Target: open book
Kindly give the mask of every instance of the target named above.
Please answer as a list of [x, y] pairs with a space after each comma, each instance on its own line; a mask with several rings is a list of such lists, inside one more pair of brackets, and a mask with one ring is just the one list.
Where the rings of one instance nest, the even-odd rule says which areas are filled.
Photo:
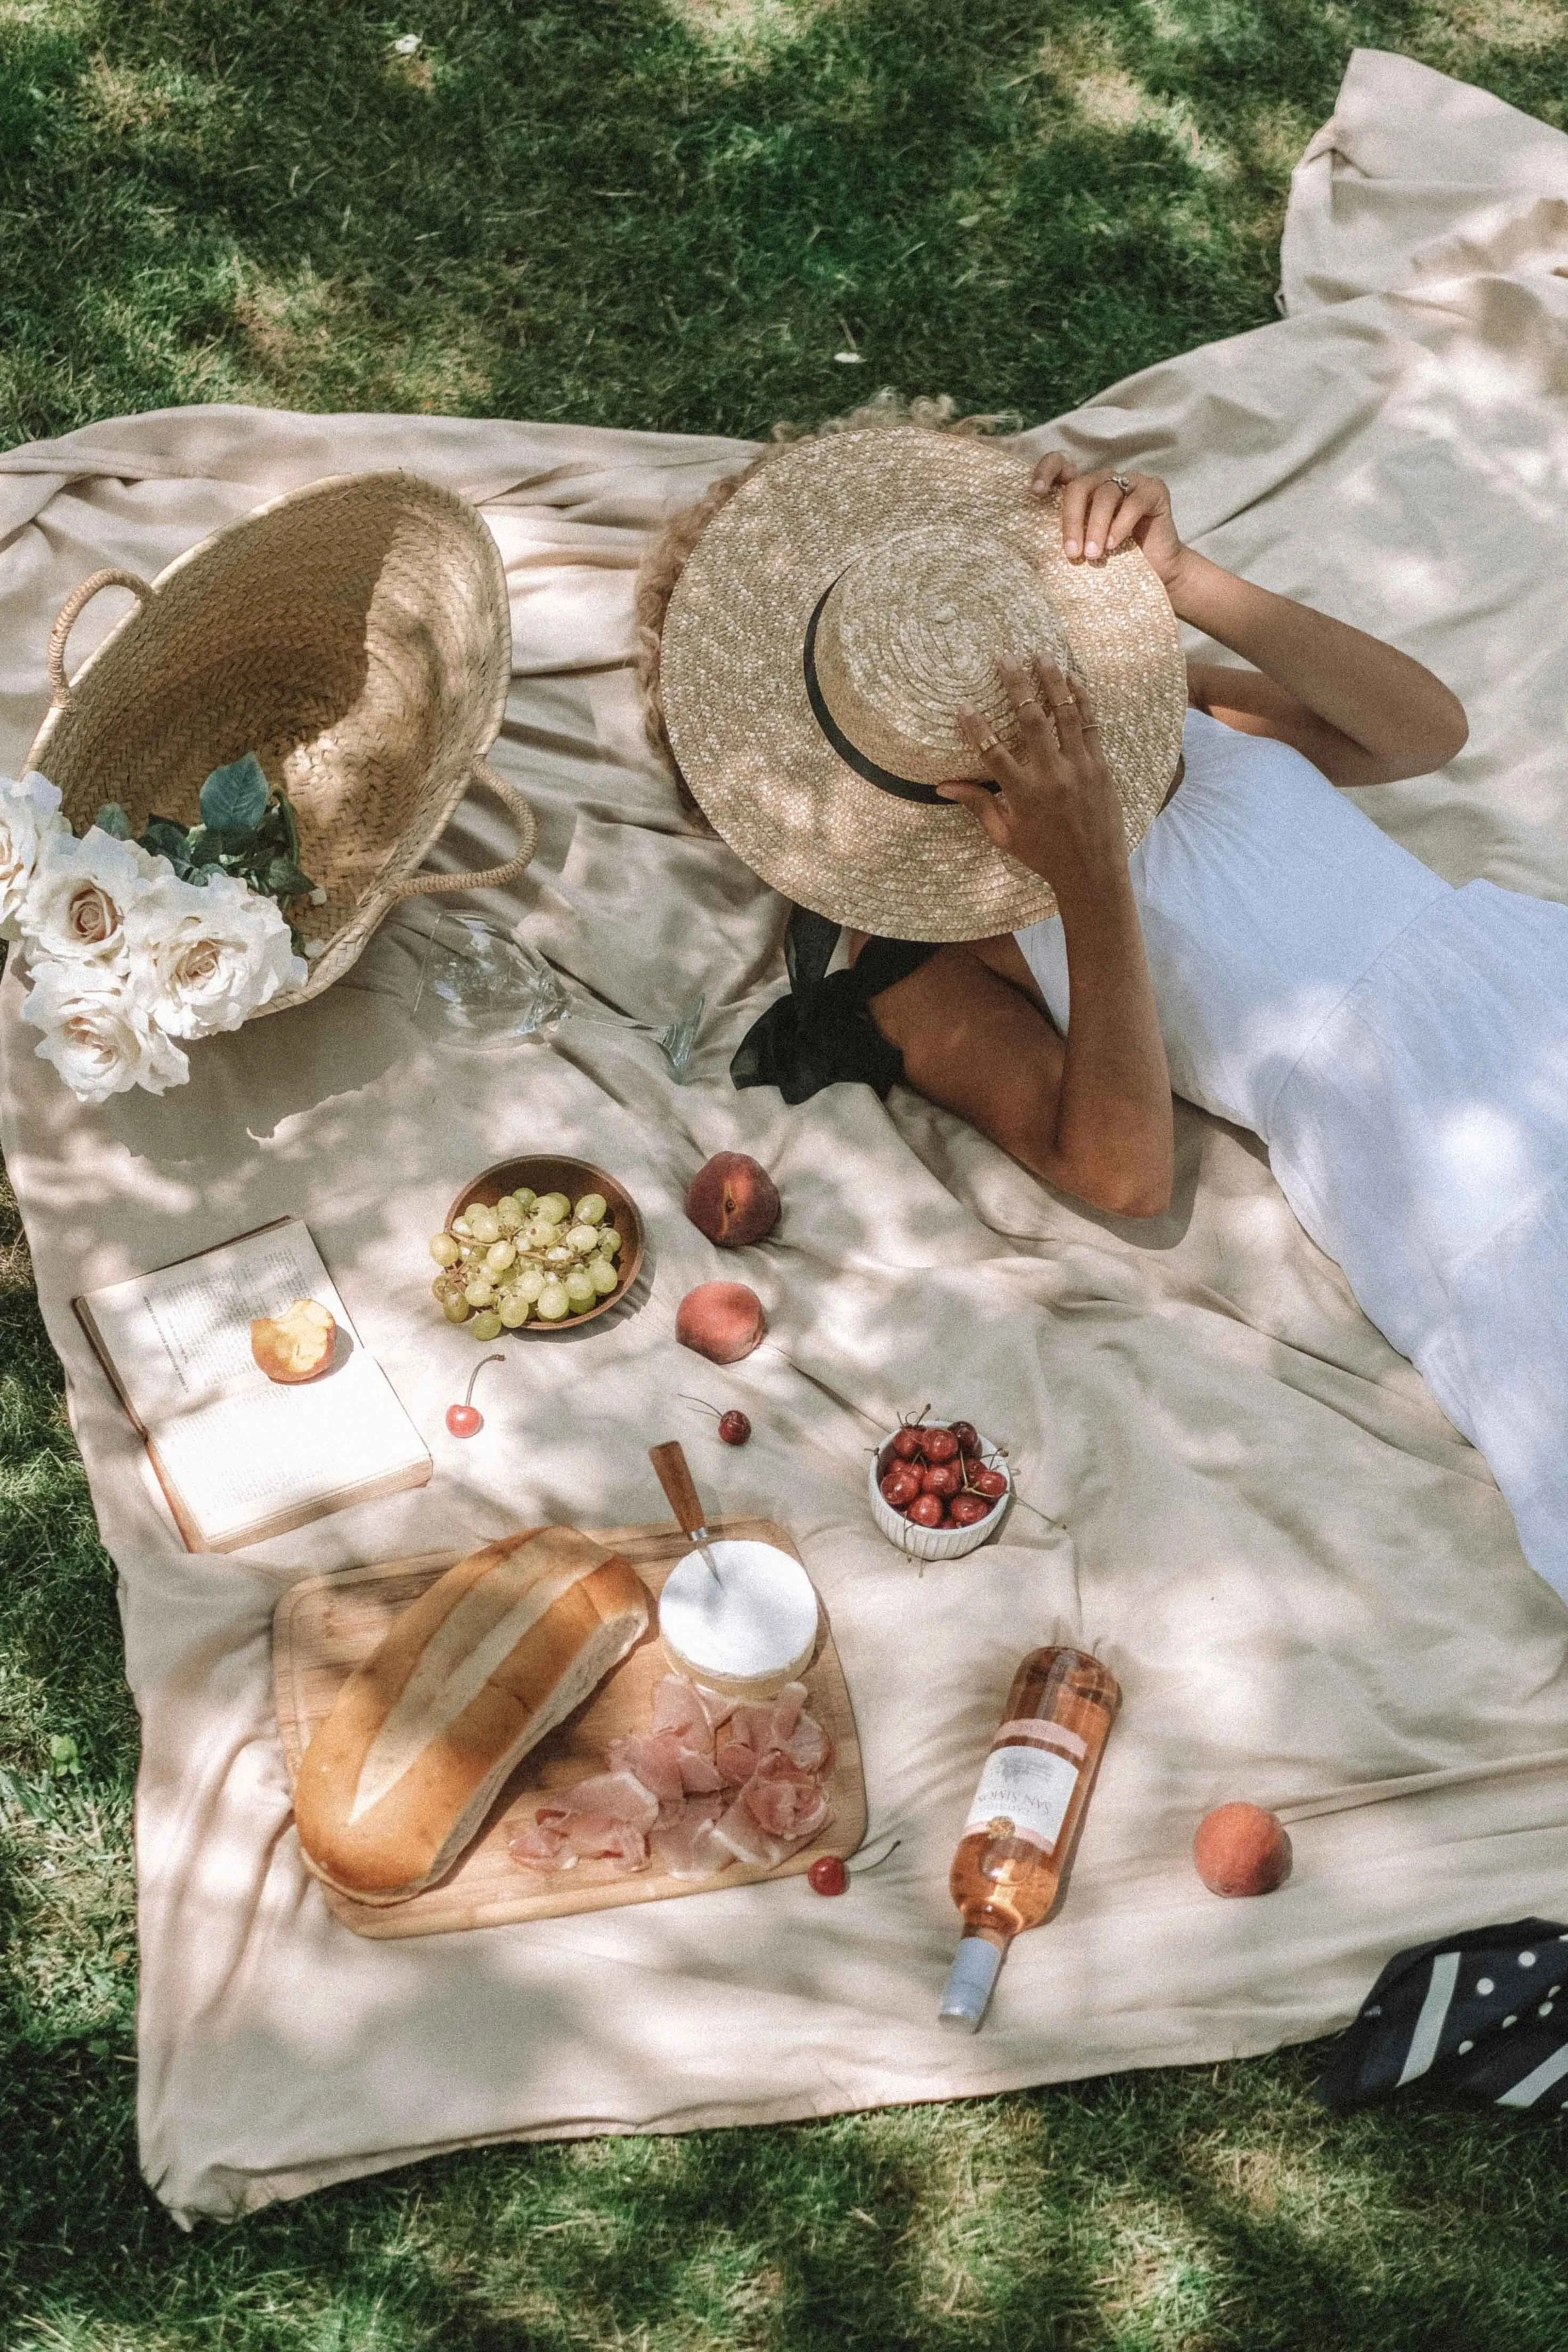
[[[377, 1363], [361, 1344], [306, 1225], [291, 1217], [163, 1269], [80, 1296], [74, 1308], [139, 1431], [188, 1550], [224, 1551], [284, 1533], [337, 1509], [429, 1480], [432, 1458]], [[296, 1298], [309, 1297], [328, 1307], [339, 1327], [332, 1367], [313, 1381], [293, 1387], [273, 1383], [255, 1364], [249, 1341], [252, 1318], [278, 1314]]]

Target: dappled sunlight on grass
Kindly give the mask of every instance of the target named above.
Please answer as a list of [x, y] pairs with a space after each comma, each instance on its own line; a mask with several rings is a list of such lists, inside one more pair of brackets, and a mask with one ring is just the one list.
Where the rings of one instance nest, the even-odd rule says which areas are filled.
[[199, 149], [205, 131], [221, 122], [228, 94], [221, 83], [161, 62], [139, 70], [99, 56], [91, 59], [80, 79], [78, 94], [83, 121], [122, 145], [121, 153], [147, 155]]
[[795, 38], [817, 17], [830, 10], [846, 5], [846, 0], [667, 0], [671, 16], [698, 38], [719, 51], [742, 54]]
[[1110, 2322], [1139, 2322], [1145, 2337], [1157, 2329], [1157, 2340], [1194, 2345], [1209, 2340], [1206, 2324], [1216, 2315], [1220, 2265], [1173, 2202], [1112, 2198], [1095, 2217], [1105, 2249], [1093, 2278]]
[[[1489, 59], [1500, 57], [1540, 59], [1542, 64], [1568, 39], [1568, 8], [1563, 0], [1455, 0], [1452, 5], [1435, 5], [1422, 8], [1416, 20], [1420, 35], [1436, 53], [1432, 61], [1458, 75], [1476, 76]], [[1560, 123], [1563, 119], [1560, 94], [1553, 103], [1532, 105], [1532, 110]]]
[[1230, 158], [1205, 141], [1183, 101], [1152, 96], [1133, 76], [1117, 66], [1079, 76], [1068, 84], [1068, 93], [1081, 121], [1088, 125], [1115, 133], [1150, 128], [1165, 135], [1202, 170], [1225, 170]]
[[466, 319], [422, 330], [388, 348], [374, 333], [374, 297], [334, 278], [320, 278], [308, 260], [288, 278], [247, 268], [233, 300], [233, 319], [245, 341], [241, 352], [228, 345], [212, 353], [200, 372], [201, 389], [195, 397], [258, 401], [265, 405], [302, 375], [311, 375], [338, 406], [401, 412], [470, 414], [487, 407], [490, 379], [483, 322]]

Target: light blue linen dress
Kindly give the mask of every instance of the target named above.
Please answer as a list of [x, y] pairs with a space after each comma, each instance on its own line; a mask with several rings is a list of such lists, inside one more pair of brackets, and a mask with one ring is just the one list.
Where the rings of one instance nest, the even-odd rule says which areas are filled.
[[[1368, 1317], [1419, 1367], [1446, 1412], [1484, 1454], [1512, 1511], [1524, 1551], [1539, 1573], [1568, 1600], [1568, 908], [1477, 881], [1455, 888], [1395, 844], [1296, 751], [1190, 712], [1184, 724], [1185, 778], [1130, 861], [1173, 1086], [1178, 1094], [1263, 1137], [1275, 1175], [1309, 1234], [1341, 1265]], [[1069, 996], [1061, 926], [1054, 919], [1016, 934], [1055, 1019], [1066, 1030]]]

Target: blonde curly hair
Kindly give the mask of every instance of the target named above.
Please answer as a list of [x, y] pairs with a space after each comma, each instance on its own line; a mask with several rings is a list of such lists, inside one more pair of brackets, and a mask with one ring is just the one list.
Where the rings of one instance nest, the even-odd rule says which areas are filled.
[[750, 478], [789, 446], [802, 439], [875, 427], [914, 425], [924, 429], [972, 436], [1022, 431], [1023, 419], [1012, 413], [956, 415], [956, 404], [949, 396], [904, 398], [886, 387], [867, 403], [807, 429], [782, 421], [772, 429], [769, 445], [743, 468], [713, 483], [699, 500], [671, 517], [647, 550], [636, 580], [634, 671], [641, 696], [647, 738], [673, 777], [683, 806], [703, 824], [707, 822], [683, 778], [669, 742], [663, 705], [660, 675], [662, 636], [670, 599], [689, 559], [708, 524]]

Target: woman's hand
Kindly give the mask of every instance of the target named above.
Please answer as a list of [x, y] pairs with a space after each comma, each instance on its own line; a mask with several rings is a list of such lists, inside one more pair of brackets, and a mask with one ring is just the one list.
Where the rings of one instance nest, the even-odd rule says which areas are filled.
[[1040, 459], [1030, 480], [1035, 496], [1060, 494], [1063, 548], [1068, 561], [1098, 562], [1130, 541], [1140, 546], [1163, 583], [1176, 616], [1255, 666], [1247, 672], [1208, 664], [1189, 673], [1193, 702], [1240, 730], [1273, 736], [1300, 751], [1338, 786], [1363, 786], [1431, 772], [1457, 756], [1467, 740], [1467, 718], [1458, 699], [1429, 671], [1401, 652], [1339, 621], [1237, 578], [1182, 542], [1174, 526], [1167, 486], [1155, 476], [1101, 468], [1081, 474], [1063, 451], [1050, 451]]
[[981, 758], [997, 790], [973, 780], [952, 780], [936, 788], [942, 798], [967, 806], [993, 842], [1049, 884], [1061, 902], [1081, 903], [1102, 890], [1108, 879], [1126, 875], [1127, 849], [1121, 805], [1100, 745], [1099, 730], [1082, 686], [1038, 657], [1028, 666], [1004, 661], [998, 674], [1019, 722], [1017, 750], [1009, 751], [973, 709], [961, 709], [957, 721], [965, 740]]
[[1168, 590], [1173, 590], [1187, 553], [1174, 526], [1168, 486], [1153, 475], [1117, 473], [1107, 467], [1081, 473], [1062, 451], [1049, 451], [1039, 461], [1031, 478], [1031, 491], [1040, 499], [1060, 490], [1063, 547], [1068, 561], [1099, 562], [1131, 540], [1139, 546]]

